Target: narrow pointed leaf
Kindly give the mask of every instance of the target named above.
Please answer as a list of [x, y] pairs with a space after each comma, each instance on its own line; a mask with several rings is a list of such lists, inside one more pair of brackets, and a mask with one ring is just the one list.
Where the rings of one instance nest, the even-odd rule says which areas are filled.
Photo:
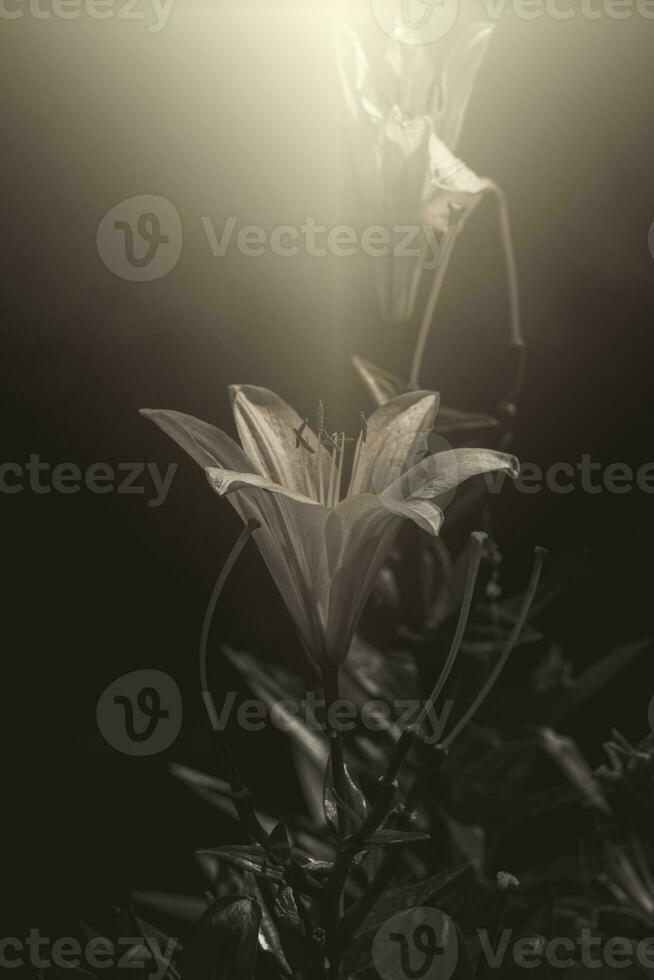
[[207, 901], [203, 898], [186, 895], [148, 891], [135, 891], [130, 894], [134, 902], [147, 907], [167, 916], [189, 923], [194, 923], [204, 914], [207, 908]]
[[211, 855], [218, 859], [234, 866], [243, 871], [279, 882], [283, 881], [283, 869], [273, 864], [271, 860], [262, 847], [256, 843], [252, 845], [228, 845], [216, 848], [206, 849], [199, 852]]
[[640, 655], [652, 646], [652, 639], [646, 638], [617, 648], [611, 653], [593, 664], [575, 681], [572, 688], [558, 703], [550, 719], [553, 723], [569, 715], [591, 698]]
[[431, 839], [429, 835], [421, 832], [407, 832], [390, 829], [382, 829], [363, 841], [360, 848], [363, 849], [404, 845]]
[[287, 827], [284, 821], [280, 821], [275, 827], [270, 835], [267, 847], [268, 853], [272, 861], [280, 867], [287, 868], [291, 861], [292, 849], [292, 841]]
[[403, 885], [389, 889], [379, 898], [375, 906], [364, 921], [358, 932], [359, 935], [375, 930], [395, 914], [404, 910], [437, 902], [454, 884], [461, 877], [473, 867], [469, 861], [454, 866], [436, 875], [419, 882]]
[[605, 814], [610, 814], [611, 809], [599, 783], [593, 774], [588, 764], [574, 740], [569, 737], [561, 735], [548, 727], [540, 730], [540, 741], [542, 746], [569, 780], [592, 806]]
[[261, 921], [261, 907], [252, 897], [221, 898], [210, 907], [197, 924], [183, 954], [181, 965], [181, 973], [184, 980], [253, 980], [257, 961], [258, 938]]

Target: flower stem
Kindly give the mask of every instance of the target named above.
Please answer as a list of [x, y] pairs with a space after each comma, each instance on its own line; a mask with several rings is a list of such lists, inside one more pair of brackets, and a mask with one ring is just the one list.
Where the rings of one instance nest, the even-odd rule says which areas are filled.
[[545, 557], [547, 553], [545, 548], [539, 547], [535, 549], [535, 555], [529, 584], [513, 628], [499, 657], [481, 689], [472, 704], [459, 720], [442, 744], [443, 749], [448, 750], [452, 743], [474, 716], [492, 688], [508, 659], [518, 640], [524, 626], [537, 590]]
[[[498, 660], [474, 702], [445, 740], [437, 746], [436, 768], [440, 768], [446, 758], [449, 747], [475, 714], [492, 687], [504, 666], [522, 631], [538, 587], [546, 550], [542, 548], [536, 548], [530, 581], [513, 629]], [[389, 854], [371, 883], [366, 894], [348, 918], [347, 929], [349, 936], [353, 933], [392, 878], [395, 868], [394, 855]], [[416, 779], [407, 795], [403, 812], [409, 814], [413, 811], [434, 773], [434, 766]]]
[[417, 729], [421, 727], [444, 687], [451, 673], [463, 640], [468, 621], [483, 550], [487, 535], [483, 532], [473, 532], [470, 537], [472, 548], [472, 553], [469, 561], [464, 593], [457, 625], [450, 649], [443, 669], [430, 696], [425, 703], [416, 723]]
[[514, 246], [508, 206], [504, 192], [499, 185], [493, 182], [491, 186], [497, 205], [500, 234], [505, 259], [509, 297], [510, 325], [510, 338], [512, 346], [521, 346], [524, 342], [521, 319], [520, 299]]
[[440, 260], [438, 264], [419, 330], [413, 356], [408, 385], [411, 390], [419, 387], [419, 378], [423, 357], [436, 306], [439, 298], [456, 237], [456, 228], [445, 231], [446, 238], [442, 251]]
[[[229, 576], [245, 546], [254, 532], [261, 526], [259, 521], [254, 518], [248, 521], [232, 549], [220, 573], [212, 591], [203, 622], [199, 651], [199, 668], [202, 697], [212, 730], [222, 749], [222, 756], [232, 793], [232, 798], [241, 823], [251, 839], [266, 848], [268, 844], [269, 836], [259, 820], [254, 804], [254, 799], [241, 774], [235, 757], [229, 744], [220, 727], [214, 699], [209, 689], [206, 663], [208, 639], [217, 604]], [[291, 862], [287, 870], [287, 876], [290, 884], [305, 893], [315, 892], [315, 887], [300, 868]]]
[[509, 321], [510, 333], [509, 346], [514, 356], [511, 382], [505, 395], [500, 404], [503, 414], [515, 414], [515, 406], [519, 398], [524, 380], [526, 365], [526, 345], [522, 326], [521, 307], [516, 260], [508, 206], [504, 193], [500, 186], [492, 181], [491, 188], [497, 205], [499, 228], [505, 262], [509, 302]]
[[229, 576], [245, 546], [254, 532], [261, 526], [259, 521], [253, 518], [249, 520], [235, 543], [222, 568], [211, 594], [204, 618], [201, 633], [199, 649], [199, 666], [201, 693], [213, 732], [218, 731], [220, 727], [214, 701], [208, 687], [207, 665], [207, 648], [210, 631], [217, 604]]
[[[339, 924], [343, 892], [352, 859], [356, 851], [346, 843], [336, 859], [331, 875], [324, 888], [321, 905], [321, 919], [326, 937], [325, 949], [329, 963], [329, 979], [336, 980], [339, 974], [341, 953], [339, 939]], [[339, 697], [339, 665], [328, 665], [323, 667], [323, 688], [325, 700], [327, 731], [330, 749], [330, 762], [333, 788], [340, 801], [347, 805], [349, 801], [348, 785], [341, 734], [333, 724], [332, 709]]]
[[339, 697], [339, 665], [328, 665], [323, 668], [323, 687], [325, 700], [327, 731], [330, 750], [330, 761], [334, 790], [343, 803], [347, 803], [348, 798], [347, 787], [347, 781], [341, 733], [332, 725], [332, 709]]
[[404, 761], [416, 742], [420, 739], [420, 729], [448, 679], [457, 657], [464, 635], [468, 620], [483, 550], [487, 535], [482, 532], [473, 532], [471, 536], [472, 550], [462, 604], [455, 633], [446, 662], [431, 694], [423, 706], [416, 721], [404, 731], [396, 746], [386, 771], [379, 782], [378, 795], [368, 816], [356, 836], [362, 838], [371, 835], [387, 818], [398, 787], [397, 777]]

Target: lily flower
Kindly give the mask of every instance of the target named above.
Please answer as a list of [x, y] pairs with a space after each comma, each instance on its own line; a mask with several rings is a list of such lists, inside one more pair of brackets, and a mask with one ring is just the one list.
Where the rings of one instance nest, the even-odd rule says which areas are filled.
[[349, 442], [343, 433], [328, 434], [324, 427], [324, 411], [319, 407], [317, 433], [281, 397], [262, 387], [239, 385], [230, 387], [233, 413], [241, 444], [210, 424], [172, 410], [142, 410], [204, 469], [211, 486], [221, 496], [226, 496], [244, 522], [255, 520], [261, 525], [253, 537], [293, 619], [307, 654], [322, 667], [339, 664], [346, 659], [361, 612], [402, 522], [410, 519], [430, 535], [438, 535], [444, 517], [440, 504], [464, 479], [499, 469], [517, 476], [517, 459], [491, 450], [466, 448], [425, 455], [438, 405], [438, 394], [425, 391], [408, 392], [388, 401], [368, 418], [355, 444], [349, 484], [344, 492], [344, 459]]
[[336, 40], [337, 58], [348, 114], [352, 123], [355, 150], [369, 222], [391, 230], [418, 230], [419, 245], [389, 251], [375, 266], [382, 315], [387, 320], [404, 321], [411, 317], [428, 249], [434, 252], [436, 235], [440, 235], [436, 257], [442, 263], [451, 237], [461, 228], [463, 218], [494, 185], [479, 177], [454, 155], [474, 82], [495, 27], [485, 22], [470, 25], [439, 71], [421, 45], [408, 45], [399, 26], [386, 52], [385, 67], [376, 83], [364, 50], [352, 28], [340, 21]]

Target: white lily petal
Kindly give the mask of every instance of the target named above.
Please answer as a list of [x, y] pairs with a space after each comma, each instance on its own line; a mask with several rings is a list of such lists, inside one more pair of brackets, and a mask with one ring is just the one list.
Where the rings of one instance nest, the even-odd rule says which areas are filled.
[[153, 422], [169, 436], [202, 467], [223, 467], [240, 471], [250, 471], [255, 468], [241, 448], [229, 435], [209, 424], [192, 416], [177, 411], [142, 409], [139, 413]]
[[465, 115], [476, 79], [497, 25], [489, 22], [478, 22], [470, 25], [458, 41], [448, 57], [442, 72], [442, 106], [434, 104], [433, 108], [436, 130], [439, 136], [452, 151], [456, 151], [464, 120]]
[[206, 473], [211, 486], [221, 496], [251, 487], [282, 495], [295, 501], [313, 506], [320, 506], [316, 500], [289, 489], [259, 474], [235, 471], [216, 467], [206, 467]]
[[417, 391], [405, 393], [387, 401], [368, 418], [366, 442], [361, 445], [359, 462], [350, 484], [348, 497], [367, 492], [381, 493], [395, 481], [399, 475], [414, 465], [427, 448], [428, 436], [432, 430], [439, 402], [439, 396], [436, 392]]
[[433, 537], [438, 537], [444, 518], [443, 510], [436, 503], [429, 499], [411, 498], [402, 501], [396, 500], [389, 496], [383, 496], [383, 503], [394, 514], [411, 520], [419, 527]]
[[[315, 498], [317, 494], [319, 460], [327, 472], [328, 456], [310, 427], [306, 426], [295, 410], [276, 394], [268, 389], [249, 385], [231, 385], [230, 391], [234, 416], [243, 448], [261, 474], [297, 493]], [[310, 448], [298, 446], [298, 431]]]
[[382, 499], [389, 502], [398, 501], [432, 500], [436, 502], [466, 480], [474, 476], [495, 471], [505, 471], [514, 479], [519, 473], [519, 463], [515, 456], [487, 449], [461, 448], [441, 452], [425, 458], [396, 481], [382, 495]]
[[228, 474], [223, 471], [208, 470], [207, 475], [212, 486], [232, 503], [244, 522], [254, 518], [261, 524], [252, 536], [294, 622], [306, 651], [315, 661], [324, 655], [324, 651], [329, 594], [328, 552], [325, 546], [326, 526], [333, 514], [331, 510], [262, 478], [245, 474]]
[[378, 408], [391, 398], [401, 394], [405, 386], [399, 378], [374, 364], [356, 355], [352, 355], [352, 362]]
[[430, 115], [434, 102], [438, 99], [435, 87], [440, 84], [439, 59], [434, 58], [434, 52], [431, 46], [420, 43], [419, 35], [398, 18], [394, 26], [393, 34], [386, 47], [384, 54], [388, 71], [384, 74], [386, 105], [399, 105], [405, 113], [411, 116]]
[[370, 224], [379, 224], [393, 235], [396, 228], [414, 229], [412, 244], [401, 253], [397, 247], [387, 248], [387, 254], [373, 258], [373, 266], [383, 319], [400, 322], [409, 319], [414, 307], [424, 260], [430, 243], [430, 226], [424, 219], [424, 209], [433, 195], [430, 173], [430, 141], [433, 134], [432, 122], [427, 116], [407, 117], [395, 104], [390, 109], [383, 123], [377, 127], [371, 144], [369, 133], [360, 155], [359, 169], [367, 205], [366, 217]]
[[339, 517], [344, 533], [341, 563], [332, 577], [327, 628], [326, 651], [330, 663], [341, 663], [346, 657], [363, 608], [369, 596], [378, 574], [393, 544], [396, 535], [402, 523], [402, 516], [393, 512], [374, 495], [366, 494], [340, 502], [335, 512]]
[[429, 152], [430, 158], [431, 177], [434, 193], [425, 209], [424, 218], [439, 232], [444, 234], [450, 223], [449, 207], [454, 205], [467, 211], [472, 210], [479, 202], [483, 194], [491, 190], [493, 186], [491, 181], [479, 177], [450, 151], [444, 142], [432, 135]]
[[[210, 483], [217, 492], [229, 494], [228, 498], [243, 521], [255, 518], [262, 524], [253, 537], [297, 627], [304, 645], [308, 651], [321, 649], [324, 644], [328, 583], [325, 571], [321, 571], [320, 548], [324, 538], [324, 525], [330, 512], [309, 499], [248, 470], [255, 468], [239, 445], [225, 433], [202, 421], [179, 412], [160, 410], [143, 410], [142, 414], [154, 422], [204, 468]], [[292, 515], [287, 512], [291, 502], [296, 509]], [[280, 503], [285, 497], [289, 504]]]
[[337, 20], [335, 27], [335, 41], [336, 60], [349, 115], [359, 125], [380, 121], [384, 115], [379, 101], [379, 97], [372, 80], [369, 63], [362, 46], [353, 30], [343, 20]]

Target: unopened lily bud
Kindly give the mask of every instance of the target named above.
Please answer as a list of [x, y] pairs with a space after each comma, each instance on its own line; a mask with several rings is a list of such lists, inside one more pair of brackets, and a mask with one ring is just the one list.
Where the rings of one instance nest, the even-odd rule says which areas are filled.
[[506, 871], [499, 871], [496, 875], [496, 884], [498, 891], [502, 893], [513, 892], [519, 888], [519, 881], [517, 877]]

